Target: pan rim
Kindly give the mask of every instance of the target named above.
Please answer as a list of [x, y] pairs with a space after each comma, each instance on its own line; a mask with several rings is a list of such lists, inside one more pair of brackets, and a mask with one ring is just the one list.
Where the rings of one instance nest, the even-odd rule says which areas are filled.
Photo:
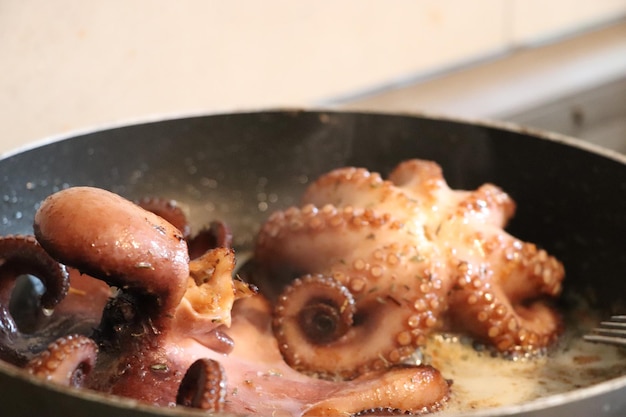
[[194, 111], [174, 113], [155, 114], [92, 125], [57, 134], [50, 135], [10, 150], [0, 153], [0, 161], [16, 155], [54, 143], [94, 133], [134, 126], [154, 123], [197, 118], [227, 116], [277, 113], [292, 114], [319, 114], [360, 115], [421, 118], [490, 128], [533, 136], [537, 138], [571, 146], [626, 164], [626, 154], [580, 139], [563, 134], [510, 122], [490, 119], [470, 118], [420, 111], [392, 112], [364, 110], [344, 110], [331, 107], [268, 107], [270, 108], [246, 109], [241, 109], [233, 111]]
[[[420, 112], [345, 111], [340, 109], [314, 107], [316, 108], [277, 108], [242, 110], [231, 112], [188, 112], [166, 115], [154, 115], [94, 126], [44, 138], [0, 155], [0, 162], [11, 157], [64, 140], [68, 140], [93, 133], [146, 124], [206, 117], [263, 114], [305, 114], [370, 115], [400, 117], [413, 117], [471, 125], [518, 133], [580, 149], [626, 165], [626, 155], [580, 139], [561, 134], [523, 126], [513, 123], [490, 120], [465, 118]], [[521, 404], [504, 406], [486, 410], [478, 410], [457, 415], [480, 417], [514, 415], [556, 407], [569, 403], [579, 401], [620, 390], [626, 389], [626, 376], [621, 376], [587, 387], [545, 397]], [[42, 380], [29, 374], [23, 370], [4, 363], [0, 363], [0, 372], [66, 395], [77, 396], [85, 400], [111, 404], [111, 397], [115, 400], [113, 407], [122, 407], [167, 416], [183, 416], [196, 415], [194, 410], [179, 410], [154, 406], [126, 398], [87, 390], [62, 387], [47, 381]]]

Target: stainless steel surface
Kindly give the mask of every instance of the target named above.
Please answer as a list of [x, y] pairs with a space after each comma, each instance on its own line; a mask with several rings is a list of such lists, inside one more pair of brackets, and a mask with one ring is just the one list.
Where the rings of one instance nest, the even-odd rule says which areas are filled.
[[[364, 166], [386, 174], [400, 160], [416, 157], [439, 161], [452, 187], [470, 188], [489, 181], [504, 187], [517, 202], [519, 210], [508, 230], [525, 240], [537, 242], [562, 260], [567, 268], [566, 293], [587, 295], [594, 306], [607, 312], [624, 310], [626, 285], [622, 278], [626, 269], [626, 156], [602, 150], [562, 136], [476, 123], [402, 115], [285, 111], [229, 114], [155, 122], [100, 131], [61, 140], [0, 160], [0, 176], [3, 182], [0, 204], [0, 234], [31, 232], [35, 208], [42, 199], [56, 190], [73, 185], [91, 185], [108, 189], [132, 199], [152, 194], [177, 200], [189, 207], [194, 229], [219, 217], [232, 225], [237, 248], [249, 247], [259, 223], [272, 211], [294, 203], [309, 180], [334, 167], [349, 165]], [[2, 416], [115, 416], [200, 415], [180, 409], [157, 409], [131, 401], [53, 386], [0, 363], [0, 391], [2, 395]], [[466, 414], [474, 416], [623, 416], [626, 412], [626, 375], [594, 386], [519, 405]]]
[[593, 329], [591, 333], [584, 335], [584, 339], [591, 342], [612, 344], [622, 346], [626, 346], [626, 315], [613, 315], [608, 320], [600, 322], [599, 326]]

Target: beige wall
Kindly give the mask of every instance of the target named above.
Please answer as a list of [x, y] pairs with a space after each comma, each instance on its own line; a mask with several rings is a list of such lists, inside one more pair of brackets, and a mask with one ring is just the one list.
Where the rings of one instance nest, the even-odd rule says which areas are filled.
[[573, 0], [319, 0], [314, 2], [290, 0], [175, 1], [167, 0], [0, 0], [0, 153], [47, 136], [105, 124], [160, 115], [284, 106], [310, 106], [334, 97], [349, 95], [406, 80], [415, 76], [502, 53], [522, 45], [531, 44], [626, 16], [626, 0], [577, 1]]

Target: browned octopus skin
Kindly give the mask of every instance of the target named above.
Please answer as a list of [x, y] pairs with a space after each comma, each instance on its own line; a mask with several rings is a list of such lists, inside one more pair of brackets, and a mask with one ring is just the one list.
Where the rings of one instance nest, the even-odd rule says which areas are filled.
[[[189, 363], [171, 360], [167, 347], [180, 338], [193, 338], [208, 348], [226, 352], [232, 350], [232, 341], [217, 327], [230, 323], [230, 309], [237, 294], [231, 275], [234, 264], [234, 252], [228, 248], [215, 248], [190, 262], [185, 240], [180, 231], [162, 218], [112, 193], [87, 187], [75, 187], [56, 193], [45, 200], [35, 216], [35, 235], [42, 246], [58, 260], [119, 288], [119, 294], [109, 301], [94, 336], [100, 346], [97, 365], [85, 382], [88, 387], [121, 395], [134, 397], [152, 403], [167, 404], [175, 400], [176, 391]], [[54, 355], [50, 351], [46, 358]]]
[[[101, 305], [106, 293], [96, 283], [100, 280], [119, 288], [109, 297], [94, 335], [60, 335], [45, 349], [31, 357], [24, 367], [31, 373], [61, 384], [89, 388], [164, 406], [178, 404], [208, 410], [244, 414], [255, 412], [265, 415], [356, 415], [374, 410], [391, 410], [395, 413], [422, 413], [439, 409], [448, 396], [449, 384], [437, 370], [427, 366], [408, 366], [367, 373], [349, 382], [322, 380], [298, 373], [284, 362], [271, 329], [271, 310], [264, 297], [254, 296], [248, 286], [232, 278], [234, 254], [231, 248], [217, 247], [188, 262], [185, 240], [173, 226], [136, 205], [102, 190], [76, 187], [55, 194], [44, 201], [35, 217], [35, 233], [42, 246], [58, 260], [91, 275], [72, 275], [72, 285], [67, 297], [58, 304], [55, 312], [71, 312], [85, 307], [80, 298], [95, 290], [96, 305]], [[229, 242], [229, 233], [223, 224], [217, 224], [212, 240], [222, 243]], [[239, 308], [231, 313], [236, 298]], [[61, 266], [53, 261], [52, 268]]]
[[456, 191], [449, 188], [438, 165], [430, 161], [410, 160], [397, 166], [386, 181], [380, 175], [360, 168], [342, 168], [324, 175], [309, 186], [302, 200], [302, 205], [272, 214], [260, 231], [255, 249], [253, 278], [262, 292], [278, 300], [274, 315], [274, 330], [287, 363], [302, 371], [351, 377], [372, 369], [380, 369], [406, 360], [435, 328], [451, 328], [464, 331], [504, 352], [538, 350], [554, 341], [560, 329], [560, 316], [543, 300], [560, 294], [564, 268], [557, 260], [532, 244], [522, 242], [506, 233], [503, 228], [515, 211], [515, 204], [508, 195], [494, 185], [486, 184], [474, 191]]

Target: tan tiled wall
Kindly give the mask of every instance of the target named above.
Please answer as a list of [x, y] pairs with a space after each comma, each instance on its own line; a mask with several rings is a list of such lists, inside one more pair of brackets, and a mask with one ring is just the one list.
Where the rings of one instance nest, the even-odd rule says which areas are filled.
[[313, 2], [289, 0], [229, 1], [190, 0], [113, 0], [105, 1], [61, 0], [7, 0], [0, 2], [0, 153], [47, 136], [104, 124], [161, 115], [281, 106], [308, 106], [332, 98], [397, 83], [418, 75], [498, 54], [527, 43], [536, 42], [615, 19], [626, 14], [626, 0], [597, 0], [586, 2], [570, 0], [373, 0], [322, 0]]

